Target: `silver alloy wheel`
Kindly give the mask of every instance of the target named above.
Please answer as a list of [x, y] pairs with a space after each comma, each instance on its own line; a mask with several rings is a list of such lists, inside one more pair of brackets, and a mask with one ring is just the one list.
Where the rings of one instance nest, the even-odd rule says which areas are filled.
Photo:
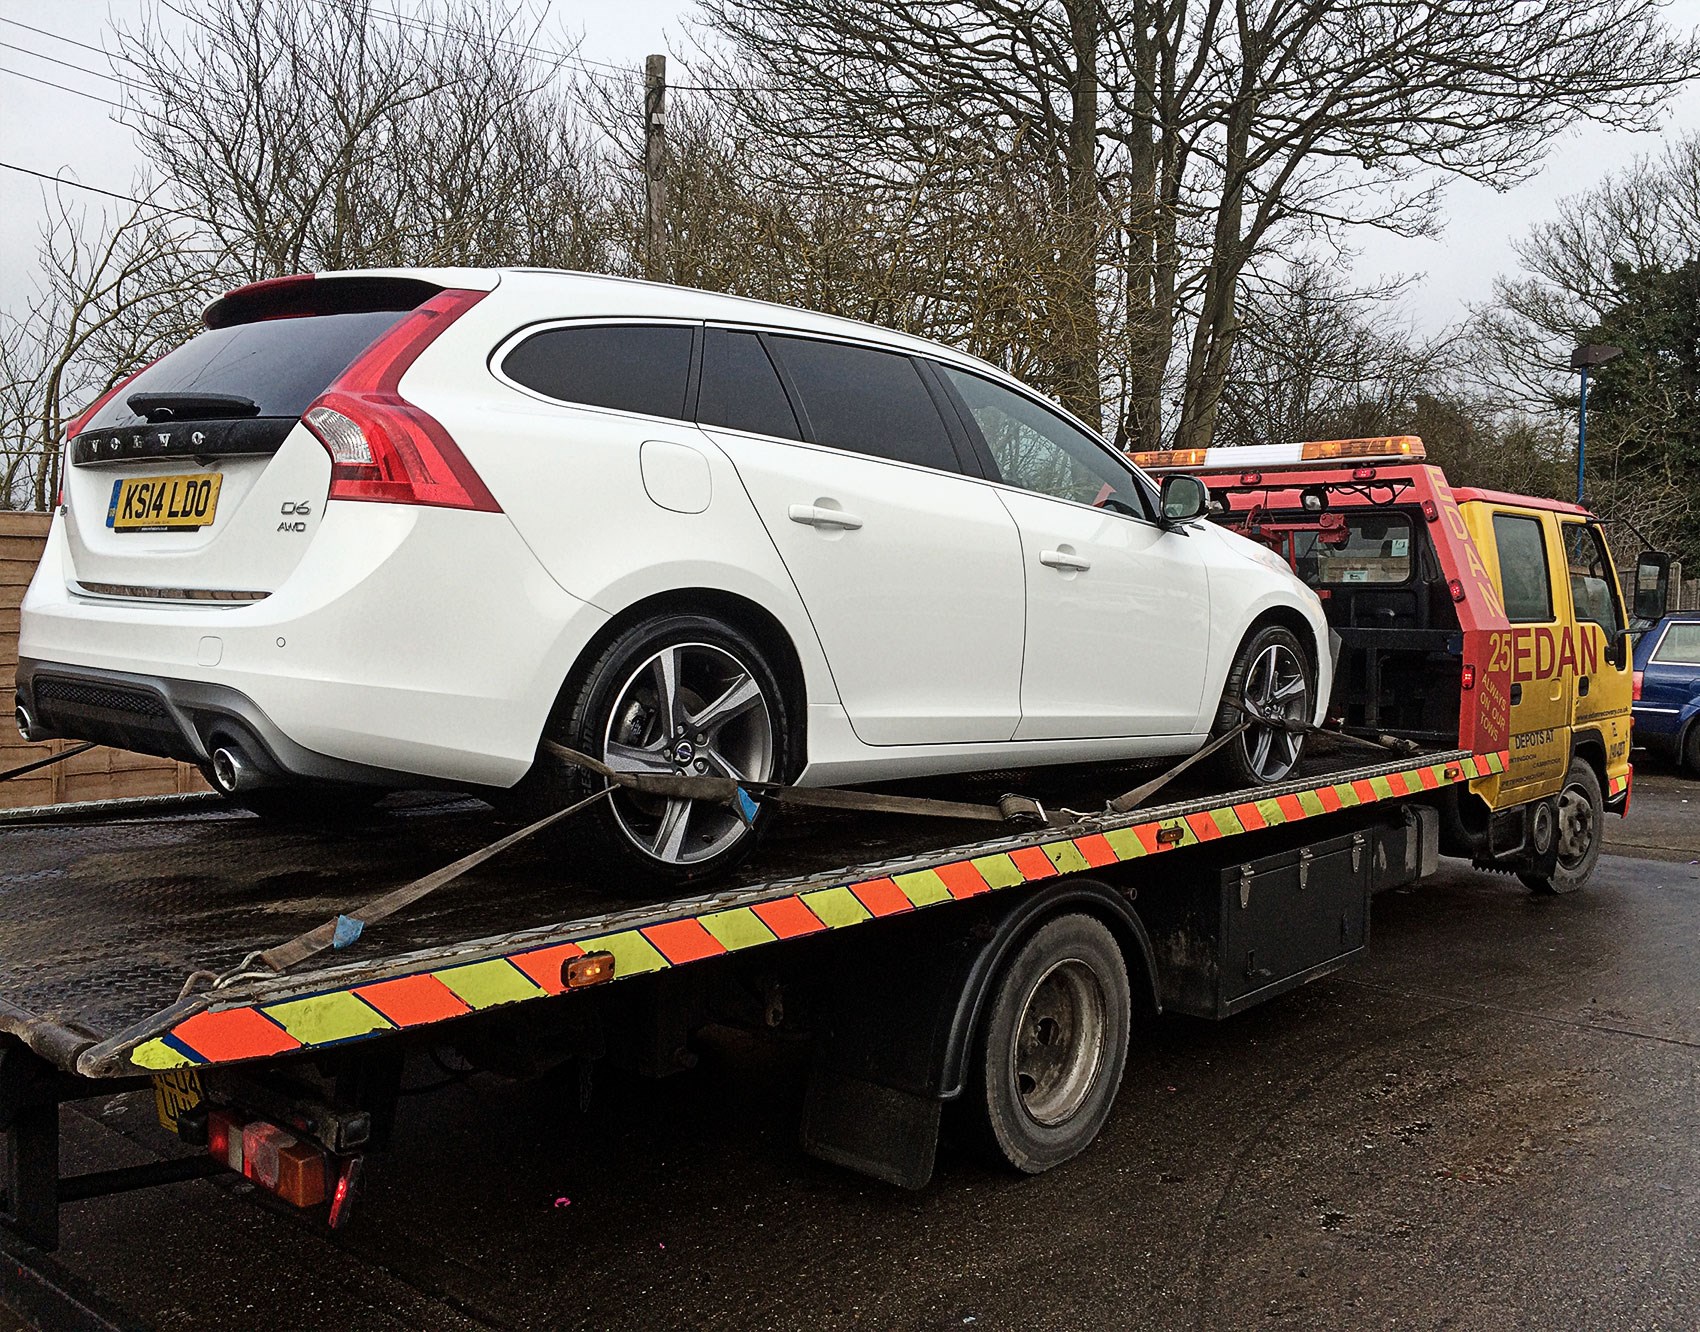
[[1246, 719], [1252, 726], [1240, 737], [1248, 768], [1265, 784], [1283, 779], [1295, 768], [1302, 745], [1302, 735], [1278, 723], [1311, 721], [1311, 689], [1303, 662], [1290, 646], [1276, 641], [1259, 653], [1245, 676], [1241, 699]]
[[1055, 963], [1034, 985], [1012, 1030], [1011, 1060], [1017, 1100], [1026, 1114], [1039, 1124], [1053, 1126], [1065, 1122], [1078, 1111], [1092, 1089], [1104, 1059], [1107, 1024], [1105, 991], [1099, 977], [1085, 961], [1073, 957]]
[[1563, 871], [1574, 871], [1586, 860], [1593, 842], [1595, 815], [1589, 793], [1578, 785], [1566, 785], [1558, 799], [1558, 864]]
[[[730, 651], [717, 645], [692, 642], [668, 646], [653, 654], [634, 671], [617, 693], [604, 736], [602, 761], [615, 770], [673, 776], [717, 776], [750, 781], [770, 781], [776, 767], [772, 709], [753, 670]], [[750, 831], [741, 818], [725, 805], [620, 792], [610, 803], [622, 831], [646, 854], [667, 864], [686, 865], [708, 860], [722, 852]]]

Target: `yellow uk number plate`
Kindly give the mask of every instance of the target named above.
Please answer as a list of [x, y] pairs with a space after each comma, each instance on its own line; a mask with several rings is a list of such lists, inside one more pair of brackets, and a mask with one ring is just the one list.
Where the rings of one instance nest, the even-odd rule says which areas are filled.
[[114, 483], [106, 525], [117, 531], [197, 529], [213, 523], [222, 477], [218, 472], [120, 479]]
[[154, 1075], [153, 1082], [157, 1113], [161, 1126], [176, 1133], [181, 1116], [197, 1108], [202, 1102], [202, 1086], [198, 1073], [192, 1069], [178, 1069]]

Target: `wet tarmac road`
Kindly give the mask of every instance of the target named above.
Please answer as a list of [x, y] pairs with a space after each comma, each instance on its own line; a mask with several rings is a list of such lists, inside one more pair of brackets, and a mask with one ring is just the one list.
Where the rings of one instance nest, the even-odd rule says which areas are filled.
[[[1167, 1018], [1140, 1034], [1116, 1111], [1098, 1144], [1073, 1164], [1036, 1179], [1014, 1179], [947, 1147], [933, 1185], [905, 1195], [805, 1158], [794, 1144], [806, 1062], [802, 1049], [717, 1037], [694, 1072], [659, 1085], [606, 1077], [586, 1115], [564, 1083], [509, 1084], [486, 1076], [405, 1102], [398, 1146], [379, 1166], [353, 1226], [338, 1237], [255, 1198], [238, 1180], [190, 1184], [68, 1208], [61, 1262], [159, 1329], [835, 1328], [1694, 1328], [1700, 1325], [1700, 863], [1700, 785], [1649, 766], [1638, 770], [1634, 808], [1588, 891], [1568, 899], [1533, 899], [1510, 879], [1451, 866], [1427, 885], [1376, 899], [1370, 957], [1359, 965], [1221, 1025]], [[146, 1159], [162, 1141], [149, 1104], [133, 1096], [67, 1110], [68, 1166], [86, 1170]]]

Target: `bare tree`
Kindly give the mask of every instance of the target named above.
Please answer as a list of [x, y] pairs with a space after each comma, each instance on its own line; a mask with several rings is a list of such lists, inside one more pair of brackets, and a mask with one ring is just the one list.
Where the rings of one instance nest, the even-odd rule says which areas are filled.
[[49, 195], [39, 257], [40, 283], [23, 308], [0, 312], [0, 508], [46, 508], [59, 487], [63, 435], [67, 422], [124, 376], [193, 332], [202, 307], [214, 292], [207, 277], [215, 263], [183, 219], [144, 201], [113, 220], [98, 218], [56, 193]]
[[1515, 248], [1525, 273], [1496, 283], [1494, 301], [1476, 313], [1473, 360], [1488, 388], [1561, 436], [1569, 465], [1569, 485], [1574, 484], [1578, 382], [1567, 362], [1578, 343], [1603, 342], [1623, 347], [1625, 355], [1599, 369], [1590, 399], [1587, 496], [1590, 505], [1624, 526], [1625, 539], [1640, 542], [1628, 524], [1691, 559], [1700, 559], [1700, 135], [1691, 132], [1584, 193], [1561, 202], [1555, 218], [1534, 228]]
[[143, 149], [171, 188], [175, 203], [206, 218], [237, 279], [249, 279], [307, 270], [419, 264], [542, 264], [589, 267], [603, 264], [596, 157], [575, 110], [582, 99], [566, 45], [549, 56], [513, 8], [451, 0], [416, 17], [394, 16], [364, 0], [206, 0], [179, 13], [188, 28], [167, 28], [152, 11], [138, 28], [120, 32], [121, 53], [150, 85], [136, 112]]
[[[1179, 380], [1178, 443], [1209, 443], [1229, 369], [1245, 277], [1259, 255], [1364, 224], [1415, 234], [1436, 226], [1439, 182], [1448, 174], [1504, 185], [1532, 171], [1555, 133], [1582, 117], [1642, 126], [1675, 85], [1700, 71], [1696, 45], [1661, 28], [1658, 0], [1546, 0], [1507, 7], [1501, 0], [889, 0], [700, 0], [705, 32], [727, 53], [711, 79], [734, 88], [754, 127], [817, 175], [879, 182], [912, 174], [940, 133], [1023, 147], [1043, 191], [1059, 258], [1047, 299], [1069, 352], [1052, 365], [1048, 383], [1076, 410], [1095, 417], [1105, 396], [1118, 400], [1124, 435], [1153, 444], [1162, 428], [1165, 386]], [[1095, 332], [1112, 300], [1121, 307], [1119, 343], [1101, 352]]]
[[1247, 287], [1214, 442], [1229, 445], [1382, 435], [1415, 431], [1419, 400], [1445, 394], [1457, 371], [1457, 332], [1422, 335], [1397, 315], [1398, 285], [1365, 291], [1348, 286], [1335, 267], [1315, 258], [1298, 261], [1275, 277], [1262, 277]]

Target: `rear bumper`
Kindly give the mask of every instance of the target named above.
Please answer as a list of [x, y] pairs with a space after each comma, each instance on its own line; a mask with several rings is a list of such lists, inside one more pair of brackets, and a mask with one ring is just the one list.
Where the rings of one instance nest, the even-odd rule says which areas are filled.
[[21, 658], [17, 670], [17, 701], [33, 719], [32, 739], [65, 738], [88, 740], [205, 766], [213, 750], [223, 744], [238, 748], [267, 777], [394, 786], [399, 779], [415, 785], [420, 779], [314, 752], [290, 739], [250, 697], [230, 687], [200, 681], [173, 679]]
[[369, 503], [332, 503], [297, 570], [263, 600], [246, 603], [190, 603], [91, 596], [80, 592], [61, 525], [57, 523], [23, 604], [20, 639], [20, 696], [45, 731], [203, 763], [220, 720], [254, 739], [283, 774], [326, 780], [500, 788], [514, 785], [532, 765], [545, 719], [573, 662], [608, 616], [565, 592], [544, 572], [504, 515]]

